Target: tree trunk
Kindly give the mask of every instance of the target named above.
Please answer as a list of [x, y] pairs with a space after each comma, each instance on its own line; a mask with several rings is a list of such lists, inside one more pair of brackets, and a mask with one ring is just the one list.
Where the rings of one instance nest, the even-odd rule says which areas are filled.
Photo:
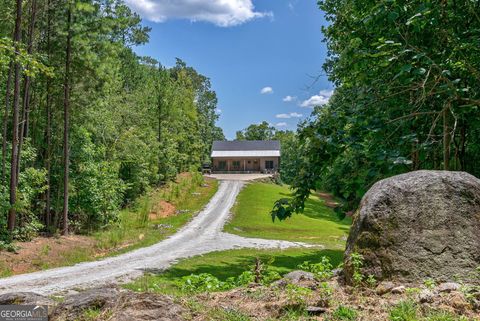
[[[20, 94], [20, 64], [17, 60], [14, 64], [14, 85], [13, 108], [13, 116], [12, 125], [13, 129], [12, 140], [11, 170], [10, 185], [10, 207], [8, 217], [7, 227], [9, 231], [14, 231], [16, 220], [16, 201], [17, 197], [16, 188], [17, 163], [18, 145], [19, 102]], [[22, 0], [16, 0], [16, 16], [14, 38], [15, 54], [18, 55], [21, 38], [22, 3]]]
[[6, 86], [5, 105], [5, 109], [3, 118], [2, 145], [2, 173], [1, 180], [2, 186], [6, 186], [6, 159], [7, 143], [8, 123], [8, 119], [10, 104], [10, 98], [11, 84], [13, 69], [13, 64], [14, 63], [10, 62]]
[[71, 54], [71, 44], [72, 32], [71, 28], [72, 14], [72, 5], [70, 1], [67, 14], [67, 34], [66, 55], [65, 68], [64, 91], [64, 146], [63, 150], [64, 166], [64, 189], [63, 216], [62, 235], [68, 235], [68, 218], [69, 196], [68, 192], [69, 178], [69, 122], [70, 88], [70, 76]]
[[[23, 108], [22, 119], [20, 128], [19, 133], [19, 143], [17, 159], [17, 180], [16, 184], [18, 187], [18, 180], [20, 171], [20, 167], [22, 147], [25, 139], [28, 135], [28, 128], [30, 108], [30, 91], [31, 79], [29, 75], [25, 75], [24, 82], [24, 87]], [[36, 12], [36, 0], [32, 0], [31, 5], [31, 15], [29, 28], [28, 33], [27, 48], [27, 52], [29, 55], [32, 54], [33, 48], [33, 40], [35, 28]]]
[[[46, 100], [46, 142], [47, 146], [46, 150], [45, 165], [47, 172], [47, 189], [45, 193], [46, 202], [45, 205], [45, 224], [48, 231], [51, 224], [51, 155], [52, 151], [51, 140], [51, 80], [48, 76], [46, 84], [46, 89], [47, 93]], [[51, 45], [50, 41], [51, 31], [51, 15], [50, 0], [48, 0], [47, 3], [47, 51], [48, 61], [51, 61]]]

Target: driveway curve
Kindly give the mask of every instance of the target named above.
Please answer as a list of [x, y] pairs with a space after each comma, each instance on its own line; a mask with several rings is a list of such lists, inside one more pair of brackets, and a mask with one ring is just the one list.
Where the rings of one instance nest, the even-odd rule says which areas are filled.
[[306, 244], [291, 242], [250, 238], [246, 238], [222, 232], [224, 224], [228, 219], [231, 208], [244, 183], [240, 181], [227, 180], [221, 182], [218, 190], [204, 209], [174, 235], [154, 245], [136, 250], [117, 256], [96, 261], [82, 263], [72, 266], [52, 269], [0, 279], [0, 293], [29, 291], [41, 294], [51, 294], [111, 284], [123, 283], [142, 275], [144, 271], [159, 270], [164, 270], [180, 259], [215, 251], [242, 248], [255, 248], [262, 249], [271, 248], [306, 247]]

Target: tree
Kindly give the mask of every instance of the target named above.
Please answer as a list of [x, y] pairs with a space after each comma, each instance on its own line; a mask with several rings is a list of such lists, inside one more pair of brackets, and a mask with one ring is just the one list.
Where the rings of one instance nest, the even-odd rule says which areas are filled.
[[[16, 222], [16, 207], [15, 209], [17, 198], [17, 159], [18, 155], [19, 113], [20, 87], [20, 63], [18, 59], [14, 63], [14, 79], [13, 81], [14, 85], [13, 102], [12, 141], [12, 145], [10, 175], [10, 207], [8, 217], [8, 223], [7, 227], [10, 232], [14, 230]], [[13, 37], [16, 55], [18, 56], [20, 46], [21, 36], [22, 12], [22, 0], [16, 0], [16, 16], [14, 36]]]
[[439, 1], [426, 2], [417, 0], [380, 2], [368, 1], [361, 2], [325, 0], [318, 2], [329, 23], [323, 29], [330, 54], [323, 68], [337, 88], [328, 105], [316, 107], [310, 120], [299, 127], [299, 142], [306, 159], [292, 183], [295, 199], [276, 203], [272, 216], [282, 219], [303, 208], [304, 201], [313, 189], [327, 189], [345, 200], [345, 210], [355, 208], [364, 194], [373, 183], [383, 178], [416, 169], [440, 169], [463, 170], [480, 176], [478, 140], [474, 138], [478, 134], [480, 99], [480, 50], [478, 46], [480, 36], [469, 31], [480, 26], [480, 20], [475, 16], [479, 6], [471, 2]]
[[63, 206], [62, 235], [68, 235], [68, 222], [69, 200], [69, 168], [70, 164], [69, 147], [69, 128], [70, 130], [69, 121], [70, 95], [70, 79], [71, 57], [72, 23], [72, 2], [69, 0], [67, 11], [67, 36], [65, 54], [65, 65], [64, 88], [64, 117], [63, 140], [64, 179], [63, 184]]
[[273, 139], [276, 130], [275, 127], [269, 125], [269, 123], [265, 121], [261, 122], [263, 123], [257, 124], [252, 124], [243, 130], [237, 131], [236, 136], [236, 140], [269, 140]]

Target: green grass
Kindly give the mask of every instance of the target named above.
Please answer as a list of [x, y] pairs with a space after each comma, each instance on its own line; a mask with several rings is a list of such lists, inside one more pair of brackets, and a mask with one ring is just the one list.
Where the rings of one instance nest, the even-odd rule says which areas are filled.
[[270, 265], [272, 269], [283, 275], [293, 270], [296, 270], [298, 265], [306, 261], [317, 262], [321, 256], [328, 256], [335, 267], [342, 261], [344, 251], [336, 250], [302, 249], [298, 249], [276, 250], [265, 250], [245, 249], [213, 252], [204, 255], [182, 260], [166, 271], [158, 273], [153, 271], [138, 279], [132, 283], [126, 285], [127, 288], [137, 291], [152, 291], [167, 294], [178, 295], [182, 294], [176, 284], [184, 277], [192, 274], [209, 273], [224, 281], [229, 277], [235, 277], [247, 270], [252, 270], [256, 257], [258, 257], [264, 262], [273, 261]]
[[304, 213], [294, 215], [285, 221], [278, 221], [272, 222], [270, 212], [276, 200], [290, 197], [291, 193], [289, 187], [263, 183], [253, 183], [248, 185], [240, 192], [233, 210], [233, 219], [225, 226], [225, 231], [242, 236], [295, 241], [323, 244], [328, 248], [337, 249], [344, 249], [345, 239], [348, 234], [351, 222], [349, 217], [339, 220], [333, 210], [325, 205], [325, 201], [313, 195], [306, 203]]

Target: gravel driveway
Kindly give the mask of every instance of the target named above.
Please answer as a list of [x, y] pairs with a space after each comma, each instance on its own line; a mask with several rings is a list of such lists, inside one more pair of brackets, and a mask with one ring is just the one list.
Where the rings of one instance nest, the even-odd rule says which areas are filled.
[[218, 191], [203, 210], [190, 222], [169, 238], [154, 245], [136, 250], [117, 256], [97, 261], [82, 263], [72, 266], [52, 269], [0, 279], [0, 294], [11, 292], [27, 291], [42, 294], [50, 294], [116, 283], [123, 283], [140, 276], [144, 271], [155, 270], [164, 270], [180, 259], [215, 251], [239, 248], [275, 248], [302, 247], [306, 244], [282, 241], [246, 238], [222, 232], [223, 227], [229, 216], [230, 210], [234, 203], [237, 196], [243, 185], [243, 181], [221, 181]]

